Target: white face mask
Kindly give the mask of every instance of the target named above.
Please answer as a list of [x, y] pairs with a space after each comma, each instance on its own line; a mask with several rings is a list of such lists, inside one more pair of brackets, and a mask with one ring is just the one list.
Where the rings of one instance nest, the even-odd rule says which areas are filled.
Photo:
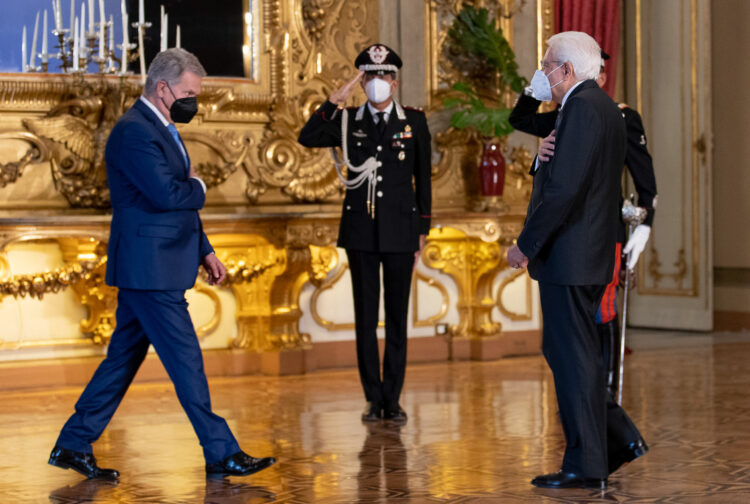
[[[558, 82], [554, 85], [550, 85], [548, 77], [542, 70], [537, 70], [532, 78], [531, 83], [534, 96], [537, 100], [544, 101], [548, 101], [552, 100], [551, 89], [560, 84], [562, 80]], [[556, 70], [563, 66], [564, 62], [549, 73], [551, 74]]]
[[384, 102], [391, 96], [391, 84], [380, 78], [374, 78], [365, 84], [365, 94], [372, 103], [377, 104]]

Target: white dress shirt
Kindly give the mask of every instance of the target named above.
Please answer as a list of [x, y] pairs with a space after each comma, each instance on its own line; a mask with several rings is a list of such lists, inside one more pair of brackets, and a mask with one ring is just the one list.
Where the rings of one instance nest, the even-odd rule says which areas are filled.
[[379, 116], [375, 114], [380, 112], [384, 112], [384, 120], [387, 124], [389, 120], [389, 117], [394, 108], [394, 104], [393, 99], [385, 110], [381, 111], [374, 107], [371, 102], [368, 101], [367, 104], [369, 110], [375, 124], [377, 125], [379, 122]]

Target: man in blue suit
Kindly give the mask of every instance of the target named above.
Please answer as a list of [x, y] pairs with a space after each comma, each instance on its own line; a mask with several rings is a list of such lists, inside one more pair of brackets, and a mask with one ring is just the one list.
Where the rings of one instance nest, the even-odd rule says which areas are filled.
[[158, 54], [150, 66], [143, 96], [120, 119], [111, 132], [105, 152], [113, 213], [111, 225], [106, 280], [109, 285], [118, 287], [117, 327], [112, 336], [106, 358], [100, 365], [75, 406], [75, 412], [63, 427], [49, 460], [50, 464], [66, 469], [71, 468], [90, 478], [116, 479], [120, 476], [117, 470], [99, 468], [92, 453], [92, 443], [98, 439], [114, 413], [152, 344], [175, 387], [177, 395], [193, 426], [203, 448], [207, 474], [249, 475], [276, 463], [274, 458], [254, 458], [241, 451], [225, 420], [213, 413], [200, 347], [188, 312], [185, 291], [194, 285], [199, 265], [203, 265], [211, 284], [222, 283], [226, 270], [216, 256], [203, 230], [198, 211], [204, 206], [206, 187], [202, 180], [196, 176], [174, 123], [190, 121], [197, 111], [197, 98], [205, 71], [196, 57], [183, 49], [170, 49]]

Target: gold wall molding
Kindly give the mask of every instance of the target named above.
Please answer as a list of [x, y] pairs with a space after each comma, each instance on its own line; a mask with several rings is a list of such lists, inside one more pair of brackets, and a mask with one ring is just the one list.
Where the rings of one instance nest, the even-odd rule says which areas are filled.
[[[415, 327], [430, 327], [445, 317], [448, 313], [450, 298], [447, 288], [438, 280], [427, 275], [415, 268], [412, 279], [412, 304], [413, 308], [412, 315], [412, 325]], [[441, 295], [441, 302], [438, 312], [422, 320], [419, 314], [419, 294], [418, 283], [423, 282], [429, 287], [437, 289]]]
[[[496, 304], [501, 314], [513, 321], [531, 321], [533, 316], [532, 286], [532, 282], [527, 270], [522, 269], [513, 271], [503, 279], [501, 281], [498, 287], [496, 297]], [[504, 292], [508, 286], [514, 283], [517, 279], [522, 277], [524, 278], [525, 288], [525, 312], [519, 313], [513, 311], [507, 308], [503, 302], [502, 297]]]
[[492, 320], [491, 311], [495, 304], [491, 293], [493, 277], [500, 270], [503, 260], [503, 249], [497, 241], [484, 241], [452, 227], [445, 227], [438, 229], [432, 229], [421, 255], [424, 264], [447, 274], [455, 281], [458, 291], [457, 307], [459, 315], [459, 323], [451, 327], [452, 337], [465, 338], [495, 336], [501, 332], [501, 323]]

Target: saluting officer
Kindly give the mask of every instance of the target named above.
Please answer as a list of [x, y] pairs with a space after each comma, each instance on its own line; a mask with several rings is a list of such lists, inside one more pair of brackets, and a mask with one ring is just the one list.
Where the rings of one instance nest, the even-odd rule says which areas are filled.
[[[637, 226], [624, 248], [625, 237], [625, 224], [619, 219], [615, 266], [612, 281], [608, 284], [596, 315], [597, 329], [602, 339], [602, 357], [606, 368], [607, 384], [611, 395], [616, 396], [620, 341], [617, 316], [617, 288], [619, 281], [622, 254], [630, 253], [627, 269], [633, 269], [649, 238], [657, 200], [657, 191], [652, 159], [647, 147], [647, 142], [641, 117], [637, 111], [621, 102], [618, 106], [625, 121], [627, 133], [626, 165], [633, 179], [638, 197], [638, 205], [647, 209], [647, 216], [643, 223]], [[540, 137], [546, 137], [540, 148], [540, 160], [548, 162], [547, 156], [552, 156], [554, 152], [554, 127], [558, 114], [558, 109], [545, 113], [536, 113], [542, 102], [535, 98], [529, 87], [519, 98], [509, 118], [510, 123], [516, 129]], [[602, 68], [596, 83], [601, 87], [605, 85], [607, 76], [604, 70], [604, 61], [609, 60], [609, 55], [602, 50]]]
[[[382, 44], [374, 44], [360, 53], [354, 62], [359, 71], [356, 77], [331, 95], [317, 110], [301, 130], [298, 142], [307, 147], [341, 147], [343, 158], [333, 152], [339, 174], [346, 188], [337, 244], [347, 252], [353, 288], [358, 366], [367, 404], [362, 416], [363, 421], [377, 421], [381, 418], [402, 423], [408, 418], [398, 402], [405, 376], [407, 348], [407, 318], [412, 272], [430, 228], [431, 194], [431, 138], [423, 111], [403, 107], [392, 98], [398, 85], [397, 72], [402, 66], [401, 58], [390, 48]], [[378, 325], [380, 278], [381, 264], [383, 269], [385, 316], [385, 351], [381, 376], [376, 330]], [[358, 82], [364, 90], [369, 101], [359, 107], [342, 108]], [[346, 178], [340, 172], [346, 166]]]

